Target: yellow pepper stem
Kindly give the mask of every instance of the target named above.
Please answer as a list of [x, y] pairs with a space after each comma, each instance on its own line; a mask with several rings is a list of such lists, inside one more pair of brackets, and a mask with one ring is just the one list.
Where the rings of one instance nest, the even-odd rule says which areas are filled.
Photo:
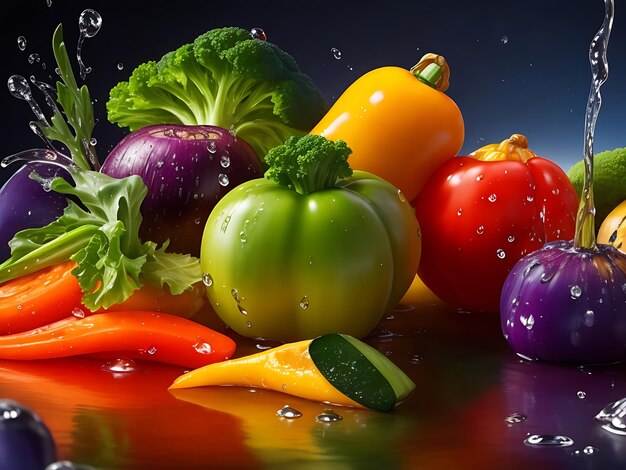
[[423, 56], [417, 64], [413, 66], [410, 70], [415, 77], [427, 85], [439, 91], [444, 92], [446, 91], [449, 85], [450, 69], [444, 57], [440, 55], [432, 53], [428, 53]]
[[519, 161], [524, 163], [537, 156], [528, 148], [528, 140], [524, 135], [518, 134], [514, 134], [509, 138], [504, 140], [498, 144], [489, 144], [471, 153], [470, 156], [481, 161], [501, 161], [505, 160], [512, 161]]

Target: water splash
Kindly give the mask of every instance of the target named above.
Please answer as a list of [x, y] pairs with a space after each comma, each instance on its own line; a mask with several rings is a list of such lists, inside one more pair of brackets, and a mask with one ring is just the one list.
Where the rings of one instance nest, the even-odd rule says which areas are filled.
[[82, 48], [85, 39], [94, 37], [100, 29], [102, 24], [102, 18], [99, 13], [92, 9], [86, 9], [79, 15], [79, 39], [78, 39], [76, 55], [79, 66], [81, 79], [85, 79], [87, 74], [91, 72], [92, 68], [90, 67], [86, 67], [82, 59]]

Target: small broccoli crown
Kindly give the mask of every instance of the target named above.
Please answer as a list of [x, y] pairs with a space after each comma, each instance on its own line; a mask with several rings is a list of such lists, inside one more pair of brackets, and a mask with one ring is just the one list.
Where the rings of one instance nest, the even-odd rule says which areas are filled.
[[271, 148], [284, 142], [287, 137], [306, 134], [328, 110], [328, 104], [311, 79], [300, 71], [294, 59], [276, 45], [252, 38], [249, 32], [241, 28], [229, 27], [209, 30], [194, 41], [164, 55], [158, 63], [153, 61], [138, 66], [126, 82], [122, 82], [112, 89], [107, 106], [109, 120], [132, 130], [152, 124], [171, 123], [193, 125], [198, 124], [213, 125], [233, 130], [237, 135], [247, 142], [262, 156]]
[[352, 175], [352, 170], [347, 161], [351, 150], [344, 141], [333, 142], [322, 136], [316, 135], [307, 135], [302, 137], [293, 136], [288, 138], [285, 143], [270, 150], [264, 158], [269, 167], [264, 177], [285, 186], [291, 187], [301, 194], [305, 194], [322, 189], [335, 186], [337, 182]]
[[[596, 230], [598, 230], [603, 221], [616, 206], [626, 199], [626, 185], [623, 183], [626, 178], [626, 148], [618, 148], [613, 150], [600, 152], [594, 156], [594, 171], [593, 182], [594, 204], [596, 209], [595, 226]], [[584, 162], [581, 160], [573, 165], [568, 171], [567, 174], [575, 189], [580, 196], [584, 182]]]

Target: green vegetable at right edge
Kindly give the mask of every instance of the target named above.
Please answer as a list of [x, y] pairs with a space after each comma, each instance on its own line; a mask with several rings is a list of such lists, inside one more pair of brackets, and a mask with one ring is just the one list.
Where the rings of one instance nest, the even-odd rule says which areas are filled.
[[331, 332], [343, 333], [362, 338], [374, 329], [383, 316], [393, 308], [411, 284], [419, 262], [421, 247], [418, 224], [411, 207], [398, 189], [374, 175], [359, 171], [353, 173], [347, 162], [350, 150], [344, 142], [332, 142], [321, 136], [290, 137], [286, 143], [271, 150], [265, 158], [269, 168], [264, 178], [243, 183], [224, 196], [211, 213], [204, 230], [201, 251], [201, 266], [209, 300], [217, 313], [226, 324], [241, 335], [283, 341], [293, 341], [310, 338]]

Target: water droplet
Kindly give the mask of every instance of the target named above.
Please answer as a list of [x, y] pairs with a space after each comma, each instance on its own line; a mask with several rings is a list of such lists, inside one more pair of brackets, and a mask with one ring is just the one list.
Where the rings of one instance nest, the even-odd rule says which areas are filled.
[[223, 168], [225, 168], [229, 167], [230, 163], [230, 157], [227, 155], [222, 155], [220, 159], [220, 163]]
[[331, 47], [331, 51], [335, 59], [339, 60], [340, 58], [341, 60], [342, 55], [341, 51], [338, 49], [333, 47], [332, 49]]
[[244, 315], [248, 315], [248, 311], [239, 304], [237, 304], [238, 309], [241, 314]]
[[543, 283], [547, 283], [551, 281], [555, 275], [556, 274], [556, 270], [551, 273], [543, 272], [540, 277], [540, 282]]
[[213, 141], [212, 141], [208, 144], [207, 149], [211, 154], [216, 153], [217, 149], [217, 146], [215, 142]]
[[577, 397], [580, 399], [585, 399], [587, 396], [586, 392], [585, 392], [581, 390], [577, 392]]
[[[196, 225], [200, 225], [200, 224], [202, 220], [201, 218], [196, 218], [194, 221], [194, 222]], [[194, 195], [197, 200], [197, 195], [198, 194]]]
[[208, 355], [206, 354], [211, 354], [213, 351], [211, 345], [205, 342], [201, 341], [199, 341], [193, 345], [193, 349], [198, 352], [198, 353]]
[[79, 37], [76, 51], [76, 55], [79, 66], [81, 79], [85, 80], [87, 74], [91, 72], [92, 68], [90, 67], [86, 67], [82, 59], [82, 47], [85, 38], [91, 38], [95, 36], [101, 28], [102, 22], [102, 18], [99, 13], [92, 9], [85, 9], [80, 15], [78, 20], [79, 28]]
[[500, 259], [504, 259], [506, 256], [506, 254], [504, 250], [502, 249], [498, 249], [496, 252], [497, 257]]
[[533, 315], [532, 314], [527, 317], [523, 315], [520, 316], [520, 323], [524, 326], [529, 330], [531, 330], [535, 324], [535, 320]]
[[507, 240], [510, 244], [511, 243], [515, 241], [515, 236], [511, 235], [509, 236], [508, 236]]
[[203, 273], [202, 276], [202, 281], [205, 286], [209, 287], [213, 285], [213, 280], [212, 276], [208, 273]]
[[577, 285], [573, 285], [570, 289], [570, 295], [572, 299], [576, 299], [581, 297], [582, 293], [582, 289]]
[[152, 346], [146, 351], [149, 355], [153, 355], [156, 354], [157, 350], [157, 348], [156, 346]]
[[560, 192], [558, 188], [556, 188], [552, 190], [552, 194], [557, 195], [559, 195]]
[[494, 193], [492, 193], [488, 198], [489, 201], [491, 202], [495, 202], [497, 199], [497, 195]]
[[[76, 466], [72, 461], [66, 460], [61, 460], [49, 464], [44, 470], [82, 470], [86, 468], [86, 467], [82, 465]], [[50, 2], [51, 4], [51, 0], [47, 0]]]
[[101, 27], [102, 23], [102, 19], [99, 13], [92, 9], [86, 9], [79, 15], [79, 30], [88, 38], [92, 38], [97, 34]]
[[240, 231], [240, 239], [241, 243], [246, 243], [248, 239], [247, 240], [247, 235], [244, 231]]
[[483, 227], [482, 225], [478, 227], [476, 231], [477, 234], [482, 235], [484, 232], [484, 225]]
[[120, 63], [117, 64], [117, 69], [121, 71], [122, 69], [123, 71], [124, 65], [124, 64], [120, 62]]
[[418, 354], [412, 354], [409, 358], [409, 362], [412, 364], [418, 364], [422, 362], [423, 361], [423, 357]]
[[106, 371], [120, 373], [136, 372], [140, 367], [131, 359], [118, 358], [111, 361], [106, 362], [101, 368]]
[[302, 413], [298, 410], [287, 405], [285, 405], [280, 409], [276, 412], [276, 416], [283, 418], [290, 419], [296, 419], [301, 417]]
[[24, 307], [20, 304], [18, 305], [17, 306], [17, 310], [22, 310], [23, 308]]
[[405, 203], [407, 202], [406, 198], [400, 189], [398, 189], [397, 192], [399, 198], [401, 202]]
[[231, 295], [235, 301], [235, 302], [240, 303], [241, 299], [239, 296], [238, 290], [234, 288], [232, 289], [231, 290]]
[[231, 124], [228, 130], [230, 134], [234, 137], [236, 137], [237, 132], [234, 124]]
[[252, 327], [252, 323], [249, 321], [247, 321], [246, 325], [249, 329], [250, 328]]
[[255, 347], [260, 350], [267, 350], [273, 348], [271, 347], [273, 346], [269, 345], [256, 344]]
[[316, 421], [319, 422], [326, 423], [330, 423], [340, 421], [344, 418], [330, 409], [325, 409], [323, 412], [316, 416]]
[[476, 181], [482, 181], [484, 177], [484, 175], [480, 174], [476, 176]]
[[28, 56], [28, 61], [31, 65], [37, 62], [38, 64], [41, 60], [39, 54], [35, 53], [33, 53]]
[[570, 438], [566, 436], [559, 435], [539, 434], [534, 434], [529, 436], [524, 440], [524, 444], [528, 446], [535, 446], [542, 447], [540, 446], [553, 447], [567, 447], [573, 445], [574, 441]]
[[219, 174], [218, 179], [218, 181], [220, 185], [225, 187], [226, 186], [229, 184], [229, 179], [227, 175], [222, 173], [223, 174]]
[[593, 325], [595, 321], [595, 315], [593, 310], [587, 310], [584, 315], [584, 317], [583, 321], [584, 325], [589, 327], [593, 326]]
[[27, 42], [25, 37], [24, 36], [20, 36], [17, 38], [17, 42], [18, 48], [22, 51], [23, 51], [27, 48], [26, 47]]
[[462, 214], [462, 208], [459, 208], [457, 212], [457, 216], [461, 216]]
[[48, 7], [51, 7], [52, 5], [52, 0], [46, 0], [46, 3]]
[[80, 307], [76, 307], [71, 312], [74, 317], [82, 319], [83, 318], [85, 318], [85, 312]]
[[505, 35], [501, 37], [501, 40], [502, 44], [507, 44], [509, 39], [508, 40], [508, 36]]
[[309, 300], [307, 296], [305, 296], [307, 295], [303, 296], [299, 303], [300, 308], [304, 310], [306, 310], [309, 306]]
[[526, 197], [528, 198], [526, 198], [528, 202], [533, 202], [534, 198], [534, 196], [530, 195], [528, 196]]
[[5, 421], [11, 420], [19, 418], [22, 413], [22, 410], [17, 403], [12, 402], [8, 401], [3, 401], [0, 407], [0, 422]]
[[251, 29], [250, 34], [253, 39], [257, 39], [263, 41], [267, 41], [267, 37], [266, 34], [263, 29], [256, 27], [255, 27]]
[[615, 402], [611, 403], [604, 408], [596, 415], [594, 419], [602, 424], [603, 429], [614, 434], [626, 436], [626, 398], [623, 398]]
[[89, 142], [90, 145], [92, 146], [96, 146], [97, 144], [97, 139], [95, 138], [91, 138]]
[[593, 455], [598, 453], [599, 451], [599, 449], [595, 447], [591, 446], [586, 446], [582, 451], [584, 455]]
[[513, 413], [505, 418], [505, 422], [508, 424], [517, 424], [521, 423], [527, 419], [527, 416], [519, 413]]

